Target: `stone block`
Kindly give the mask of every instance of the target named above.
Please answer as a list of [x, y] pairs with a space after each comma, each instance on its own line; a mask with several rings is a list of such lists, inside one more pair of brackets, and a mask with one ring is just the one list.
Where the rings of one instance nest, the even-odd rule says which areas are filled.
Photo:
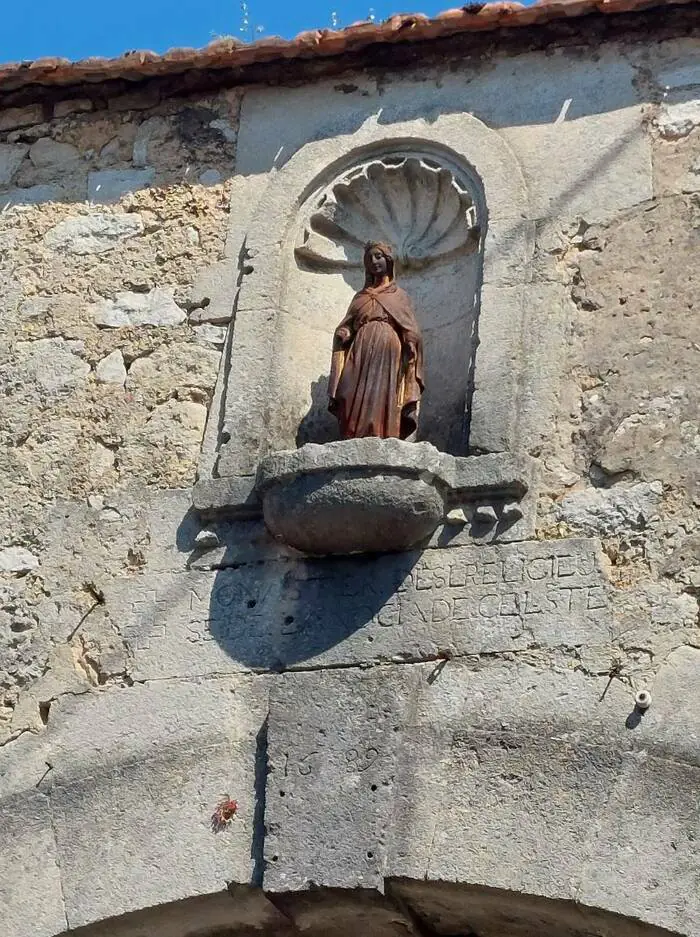
[[115, 451], [96, 441], [92, 448], [90, 455], [88, 471], [90, 480], [95, 483], [105, 482], [105, 476], [109, 475], [114, 469], [116, 458]]
[[144, 577], [135, 592], [134, 584], [124, 579], [108, 584], [105, 590], [107, 606], [120, 623], [125, 642], [133, 656], [130, 671], [134, 679], [149, 679], [164, 676], [191, 676], [268, 669], [276, 666], [275, 628], [285, 618], [279, 614], [268, 624], [255, 610], [264, 594], [273, 608], [279, 587], [273, 579], [280, 574], [279, 568], [259, 570], [254, 582], [236, 575], [238, 570], [215, 573], [202, 571]]
[[696, 86], [700, 86], [700, 61], [697, 56], [682, 61], [673, 62], [659, 71], [656, 76], [656, 81], [667, 91], [679, 88]]
[[666, 139], [675, 139], [687, 136], [694, 129], [700, 125], [700, 93], [699, 89], [670, 92], [665, 98], [656, 117], [656, 124], [661, 135]]
[[0, 146], [0, 185], [5, 185], [9, 184], [24, 158], [29, 148], [23, 144], [8, 144], [2, 143]]
[[16, 188], [0, 194], [0, 208], [9, 208], [17, 206], [33, 205], [60, 200], [63, 194], [61, 187], [55, 184], [50, 183], [34, 185], [24, 188]]
[[58, 142], [49, 137], [42, 137], [32, 144], [29, 151], [29, 159], [35, 167], [40, 169], [49, 168], [57, 172], [72, 171], [76, 162], [80, 160], [80, 151], [71, 144]]
[[640, 530], [646, 528], [653, 519], [657, 517], [663, 492], [663, 485], [659, 482], [642, 482], [626, 488], [619, 486], [609, 489], [591, 489], [574, 492], [564, 497], [557, 507], [557, 515], [559, 520], [575, 530], [580, 530], [588, 534], [602, 536], [612, 536], [626, 530]]
[[255, 473], [261, 455], [268, 451], [269, 428], [265, 416], [270, 387], [270, 367], [274, 346], [274, 324], [278, 316], [276, 309], [237, 314], [225, 392], [226, 408], [222, 415], [225, 438], [220, 447], [217, 468], [218, 475], [250, 475]]
[[519, 543], [431, 550], [383, 556], [340, 559], [265, 561], [239, 555], [229, 548], [215, 558], [218, 569], [142, 578], [137, 592], [130, 580], [117, 580], [106, 587], [107, 607], [120, 625], [133, 657], [133, 675], [138, 679], [247, 670], [354, 665], [390, 661], [418, 661], [470, 654], [515, 652], [535, 648], [609, 644], [611, 632], [608, 586], [601, 570], [598, 543], [585, 540], [564, 540], [547, 543]]
[[119, 201], [121, 197], [129, 193], [150, 187], [155, 179], [155, 169], [149, 168], [147, 169], [115, 170], [105, 170], [90, 172], [88, 176], [88, 198], [90, 202], [97, 204], [107, 204]]
[[127, 377], [127, 373], [122, 352], [118, 348], [97, 363], [96, 368], [96, 378], [99, 383], [103, 383], [124, 385]]
[[561, 413], [562, 373], [566, 366], [566, 351], [571, 318], [571, 306], [560, 284], [534, 282], [525, 286], [523, 293], [522, 346], [518, 363], [520, 384], [517, 419], [510, 448], [515, 451], [530, 452], [546, 451], [551, 436], [553, 423]]
[[211, 169], [203, 171], [199, 176], [198, 181], [204, 185], [215, 185], [222, 181], [221, 173], [218, 170]]
[[188, 299], [190, 304], [196, 307], [190, 315], [190, 321], [194, 326], [206, 323], [221, 325], [229, 323], [232, 318], [236, 271], [233, 263], [229, 259], [225, 259], [199, 272], [190, 290]]
[[117, 247], [124, 241], [141, 234], [144, 229], [143, 220], [138, 213], [120, 214], [97, 213], [76, 216], [60, 222], [44, 235], [44, 244], [51, 249], [81, 255], [105, 253]]
[[[210, 348], [206, 348], [187, 342], [175, 342], [159, 347], [150, 355], [136, 359], [130, 366], [127, 385], [130, 389], [139, 388], [142, 392], [152, 394], [157, 399], [166, 399], [176, 390], [182, 392], [183, 397], [199, 391], [208, 393], [213, 390], [220, 361], [220, 351]], [[168, 301], [161, 307], [166, 312], [159, 324], [166, 325], [171, 308], [173, 318], [183, 313], [169, 298], [169, 291], [158, 290]], [[141, 322], [138, 324], [155, 324], [159, 311], [159, 301], [157, 296], [151, 309], [151, 322]]]
[[[203, 520], [193, 512], [188, 517], [193, 523], [187, 545], [183, 542], [182, 547], [197, 550], [188, 556], [183, 552], [183, 563], [188, 570], [214, 571], [224, 564], [231, 565], [262, 561], [289, 560], [289, 551], [275, 543], [262, 522], [257, 519], [210, 518]], [[198, 538], [201, 531], [212, 531], [218, 540], [218, 545], [214, 547], [210, 546], [205, 549], [197, 549], [199, 542]]]
[[[138, 475], [146, 482], [165, 487], [176, 488], [189, 484], [194, 475], [207, 416], [206, 405], [190, 399], [180, 400], [171, 398], [140, 414], [130, 425], [130, 431], [120, 450], [120, 466], [123, 473]], [[200, 391], [191, 395], [203, 399], [204, 395]]]
[[529, 267], [534, 249], [535, 231], [535, 222], [522, 219], [501, 226], [501, 231], [488, 227], [484, 241], [483, 282], [498, 286], [512, 286], [529, 279]]
[[520, 322], [522, 323], [524, 295], [521, 287], [498, 287], [484, 283], [481, 292], [481, 313], [479, 321], [479, 347], [476, 353], [469, 436], [470, 449], [486, 452], [503, 452], [513, 448], [512, 443], [516, 421], [521, 348]]
[[700, 931], [700, 891], [697, 886], [698, 876], [697, 840], [700, 830], [700, 810], [697, 794], [700, 784], [700, 769], [697, 764], [684, 764], [673, 757], [668, 760], [654, 757], [645, 750], [642, 742], [641, 749], [625, 758], [624, 769], [605, 802], [596, 812], [595, 822], [591, 826], [591, 857], [583, 869], [577, 899], [587, 905], [609, 908], [629, 917], [641, 919], [675, 933], [694, 934]]
[[402, 735], [402, 770], [396, 774], [396, 809], [392, 821], [392, 875], [409, 878], [467, 882], [551, 897], [573, 898], [582, 865], [589, 856], [588, 831], [619, 775], [622, 753], [631, 744], [624, 726], [628, 697], [619, 686], [609, 689], [604, 710], [597, 704], [606, 681], [589, 679], [579, 672], [553, 673], [546, 667], [496, 661], [471, 671], [465, 662], [448, 663], [436, 678], [417, 695], [410, 721]]
[[39, 561], [36, 556], [26, 549], [18, 546], [12, 546], [0, 550], [0, 572], [5, 573], [11, 573], [23, 575], [39, 567]]
[[282, 674], [271, 690], [268, 726], [268, 772], [266, 800], [265, 889], [272, 892], [298, 891], [313, 885], [343, 888], [380, 888], [386, 869], [394, 793], [393, 784], [399, 765], [399, 727], [417, 687], [417, 672], [403, 668], [401, 681], [377, 671], [321, 671], [311, 674]]
[[138, 126], [134, 140], [132, 159], [134, 166], [146, 168], [149, 162], [149, 147], [156, 141], [163, 141], [171, 131], [171, 123], [162, 116], [149, 117]]
[[229, 121], [222, 119], [217, 119], [210, 122], [208, 126], [218, 132], [223, 137], [226, 142], [235, 143], [237, 139], [237, 131], [231, 125]]
[[225, 345], [227, 334], [227, 329], [223, 326], [212, 325], [208, 323], [200, 325], [194, 325], [193, 329], [197, 342], [207, 345], [214, 345], [221, 349]]
[[53, 111], [54, 118], [59, 119], [75, 114], [88, 112], [93, 110], [93, 103], [90, 99], [82, 98], [75, 98], [57, 102], [54, 106]]
[[653, 153], [655, 195], [660, 196], [694, 193], [700, 191], [700, 132], [697, 128], [685, 137], [670, 141], [665, 140], [655, 145]]
[[652, 705], [642, 716], [635, 719], [639, 724], [638, 731], [642, 739], [657, 755], [677, 759], [681, 756], [691, 764], [700, 765], [700, 708], [697, 703], [700, 698], [700, 647], [682, 646], [671, 652], [660, 668], [650, 688], [652, 693]]
[[[609, 221], [617, 213], [652, 198], [651, 141], [643, 126], [641, 105], [636, 104], [609, 111], [599, 107], [597, 113], [586, 114], [576, 119], [553, 120], [537, 124], [528, 124], [522, 121], [501, 131], [521, 163], [530, 191], [530, 218], [557, 217], [570, 220], [582, 215], [589, 223]], [[559, 155], [554, 163], [543, 166], [542, 153], [555, 152]], [[558, 88], [559, 101], [563, 103], [568, 95]], [[551, 85], [550, 75], [546, 80]]]
[[58, 394], [70, 391], [84, 383], [90, 371], [90, 365], [72, 352], [68, 342], [61, 338], [47, 338], [29, 342], [17, 342], [17, 362], [46, 394]]
[[262, 507], [256, 488], [256, 475], [243, 475], [235, 476], [231, 475], [218, 478], [206, 478], [198, 480], [193, 490], [193, 507], [205, 515], [224, 512], [243, 517], [261, 517]]
[[108, 107], [110, 111], [145, 110], [154, 107], [159, 103], [160, 97], [159, 93], [156, 89], [151, 87], [120, 95], [114, 97], [110, 96], [108, 100]]
[[36, 104], [21, 108], [8, 108], [0, 111], [0, 132], [6, 131], [29, 126], [35, 124], [41, 123], [43, 119], [43, 109], [41, 104]]
[[114, 300], [105, 299], [93, 305], [94, 320], [96, 325], [111, 328], [148, 325], [157, 326], [172, 326], [185, 322], [186, 314], [175, 302], [173, 288], [157, 287], [146, 293], [127, 291], [118, 293]]
[[579, 672], [552, 673], [547, 667], [497, 661], [476, 665], [454, 660], [439, 668], [428, 665], [286, 674], [276, 680], [271, 693], [268, 733], [269, 771], [266, 800], [265, 887], [273, 891], [298, 890], [313, 883], [335, 887], [368, 887], [386, 877], [464, 881], [571, 900], [585, 862], [591, 855], [589, 832], [617, 781], [624, 756], [632, 744], [625, 722], [629, 694], [620, 686], [610, 688], [603, 708], [598, 703], [605, 680], [588, 678]]
[[2, 910], [2, 937], [50, 937], [67, 929], [62, 895], [59, 862], [52, 824], [51, 807], [46, 794], [31, 790], [0, 801], [0, 826], [2, 841], [0, 853], [0, 906]]
[[[256, 766], [259, 733], [265, 717], [267, 688], [264, 680], [226, 680], [127, 687], [88, 697], [63, 699], [52, 707], [51, 762], [53, 766], [51, 796], [68, 922], [71, 928], [157, 904], [220, 891], [229, 881], [249, 883], [255, 871], [254, 831], [257, 813]], [[212, 824], [213, 812], [224, 794], [237, 800], [240, 809], [228, 827], [218, 830]], [[106, 870], [105, 874], [94, 875], [95, 868]]]

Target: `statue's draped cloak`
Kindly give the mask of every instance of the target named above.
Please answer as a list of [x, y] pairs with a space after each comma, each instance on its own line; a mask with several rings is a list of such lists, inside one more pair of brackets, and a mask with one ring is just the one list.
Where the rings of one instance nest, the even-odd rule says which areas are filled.
[[[395, 437], [406, 439], [416, 431], [418, 406], [423, 386], [423, 351], [421, 334], [410, 299], [404, 290], [391, 282], [381, 287], [367, 286], [355, 295], [343, 320], [336, 331], [329, 384], [330, 409], [338, 419], [342, 438], [377, 437]], [[350, 330], [350, 341], [342, 341], [342, 329]]]

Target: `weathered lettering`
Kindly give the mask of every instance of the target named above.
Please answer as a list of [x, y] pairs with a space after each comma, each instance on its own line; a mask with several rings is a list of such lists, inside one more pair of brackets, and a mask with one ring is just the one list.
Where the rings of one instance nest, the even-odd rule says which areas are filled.
[[311, 659], [335, 661], [358, 660], [373, 656], [418, 659], [448, 647], [464, 653], [543, 646], [574, 645], [592, 640], [605, 641], [609, 636], [609, 590], [598, 562], [598, 544], [592, 540], [566, 540], [445, 549], [380, 556], [247, 565], [215, 572], [186, 573], [165, 584], [160, 583], [131, 600], [125, 634], [135, 654], [151, 659], [157, 672], [157, 654], [170, 642], [180, 643], [179, 660], [197, 656], [204, 672], [207, 657], [214, 672], [223, 660], [232, 659], [263, 669]]

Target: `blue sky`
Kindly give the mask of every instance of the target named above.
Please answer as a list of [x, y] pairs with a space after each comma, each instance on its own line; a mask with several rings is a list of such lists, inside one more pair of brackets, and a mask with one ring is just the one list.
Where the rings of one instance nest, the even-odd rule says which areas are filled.
[[[17, 61], [52, 55], [76, 59], [93, 55], [114, 56], [128, 50], [145, 49], [161, 52], [173, 46], [202, 46], [218, 35], [231, 35], [251, 39], [251, 29], [243, 37], [240, 31], [242, 21], [241, 0], [3, 0], [2, 27], [0, 33], [0, 62]], [[250, 27], [263, 26], [264, 34], [291, 37], [304, 29], [330, 26], [334, 12], [341, 26], [367, 17], [372, 9], [378, 21], [395, 12], [423, 12], [430, 15], [451, 6], [448, 0], [283, 0], [248, 0]]]

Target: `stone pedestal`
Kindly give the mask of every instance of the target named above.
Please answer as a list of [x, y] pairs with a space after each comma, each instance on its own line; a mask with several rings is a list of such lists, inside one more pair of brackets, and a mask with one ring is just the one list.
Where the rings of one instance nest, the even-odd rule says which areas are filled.
[[193, 506], [206, 518], [262, 516], [275, 539], [300, 552], [311, 555], [394, 552], [427, 545], [441, 522], [469, 528], [473, 540], [496, 539], [530, 514], [527, 497], [533, 470], [532, 460], [503, 453], [460, 458], [441, 452], [427, 442], [411, 443], [396, 439], [365, 438], [328, 443], [324, 445], [308, 444], [298, 449], [274, 453], [261, 460], [256, 477], [232, 476], [206, 480], [196, 486]]

